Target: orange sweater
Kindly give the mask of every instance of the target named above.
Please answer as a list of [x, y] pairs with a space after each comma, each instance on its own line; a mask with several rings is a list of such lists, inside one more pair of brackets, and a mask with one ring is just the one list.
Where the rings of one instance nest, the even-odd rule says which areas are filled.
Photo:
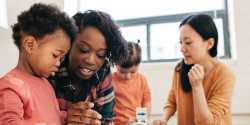
[[164, 108], [169, 107], [171, 107], [175, 112], [177, 109], [178, 125], [232, 125], [231, 118], [231, 101], [233, 93], [236, 78], [235, 77], [234, 73], [229, 67], [224, 64], [220, 62], [214, 67], [214, 68], [208, 76], [208, 77], [203, 80], [203, 84], [204, 92], [210, 113], [209, 117], [202, 123], [198, 124], [195, 122], [193, 101], [192, 92], [186, 93], [182, 90], [179, 78], [179, 73], [177, 72], [174, 73], [172, 87], [169, 93], [167, 101], [165, 104]]

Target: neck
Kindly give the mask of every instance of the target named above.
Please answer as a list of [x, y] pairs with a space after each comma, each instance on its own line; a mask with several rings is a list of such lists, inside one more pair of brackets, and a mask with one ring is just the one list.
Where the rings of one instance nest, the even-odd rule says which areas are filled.
[[17, 66], [14, 68], [17, 69], [27, 74], [31, 75], [36, 76], [30, 65], [28, 60], [26, 56], [23, 55], [21, 51], [19, 51], [19, 57]]
[[197, 63], [200, 64], [202, 67], [203, 65], [204, 71], [204, 78], [206, 78], [210, 73], [219, 61], [215, 59], [209, 55], [206, 56], [208, 57], [206, 57], [199, 62]]

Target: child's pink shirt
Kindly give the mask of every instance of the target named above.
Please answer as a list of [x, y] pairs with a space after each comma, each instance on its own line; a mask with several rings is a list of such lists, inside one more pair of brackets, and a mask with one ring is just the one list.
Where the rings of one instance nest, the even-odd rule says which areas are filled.
[[26, 74], [16, 69], [13, 69], [8, 73], [0, 79], [0, 125], [59, 125], [64, 124], [66, 117], [66, 112], [62, 112], [59, 110], [59, 106], [55, 96], [55, 92], [50, 84], [45, 78], [41, 78]]

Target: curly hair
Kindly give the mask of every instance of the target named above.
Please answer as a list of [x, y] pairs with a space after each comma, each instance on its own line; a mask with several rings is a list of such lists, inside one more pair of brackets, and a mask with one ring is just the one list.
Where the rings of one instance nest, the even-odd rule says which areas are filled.
[[64, 12], [60, 11], [60, 10], [56, 5], [50, 4], [38, 3], [34, 3], [27, 11], [23, 11], [19, 16], [18, 14], [18, 22], [13, 25], [12, 26], [13, 33], [12, 36], [17, 47], [20, 49], [22, 34], [24, 33], [28, 35], [30, 35], [36, 38], [37, 39], [42, 39], [45, 35], [49, 34], [53, 34], [57, 30], [61, 29], [66, 32], [72, 42], [73, 40], [77, 34], [78, 30], [78, 26], [75, 26], [74, 19], [69, 18], [69, 16]]
[[109, 61], [109, 62], [113, 67], [114, 63], [116, 64], [120, 64], [126, 61], [129, 55], [129, 52], [127, 42], [122, 36], [118, 26], [116, 24], [110, 15], [104, 12], [93, 10], [88, 10], [83, 13], [76, 13], [73, 17], [75, 20], [75, 22], [79, 29], [79, 33], [80, 33], [88, 27], [94, 27], [100, 30], [101, 34], [102, 33], [106, 40], [107, 48], [107, 57]]

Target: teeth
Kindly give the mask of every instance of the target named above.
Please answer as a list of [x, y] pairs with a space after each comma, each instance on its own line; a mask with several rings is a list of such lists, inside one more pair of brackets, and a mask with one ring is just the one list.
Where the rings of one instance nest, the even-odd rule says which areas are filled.
[[91, 71], [87, 69], [83, 69], [83, 71], [88, 72], [89, 72]]

